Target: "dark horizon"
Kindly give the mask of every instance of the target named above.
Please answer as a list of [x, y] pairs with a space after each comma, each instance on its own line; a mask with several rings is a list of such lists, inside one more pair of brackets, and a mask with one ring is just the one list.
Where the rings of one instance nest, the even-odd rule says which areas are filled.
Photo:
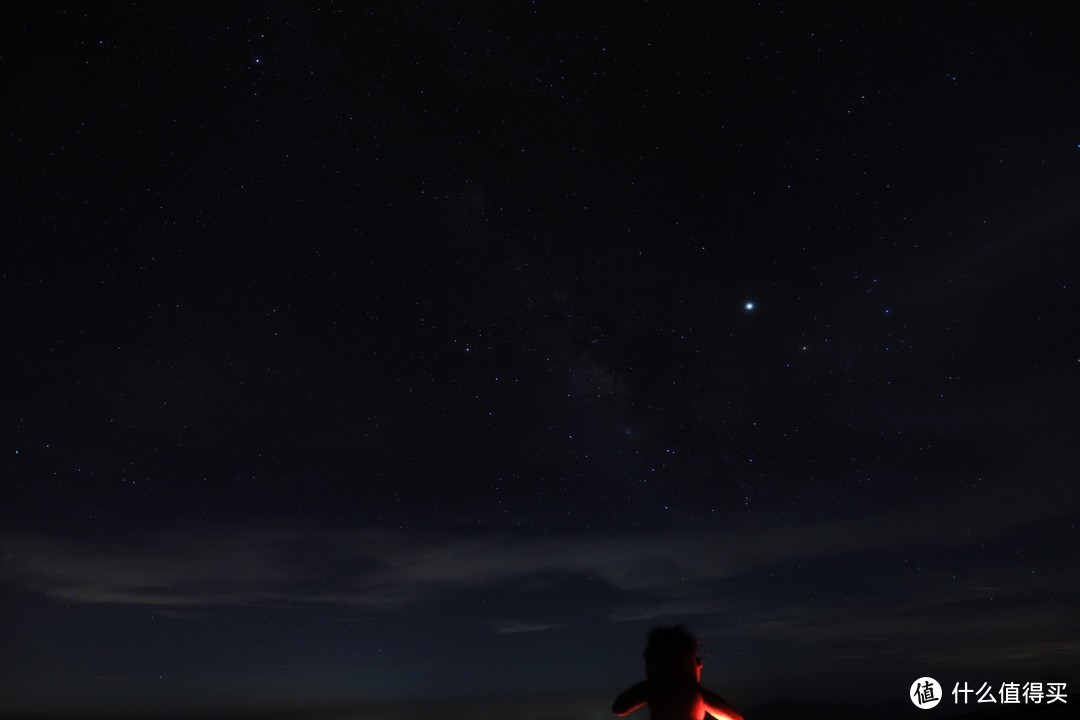
[[[147, 711], [126, 710], [103, 712], [5, 712], [2, 717], [23, 720], [200, 720], [332, 720], [361, 717], [367, 720], [407, 720], [411, 718], [437, 716], [451, 720], [475, 717], [486, 712], [497, 716], [548, 717], [566, 719], [611, 717], [610, 712], [594, 695], [557, 695], [553, 697], [541, 696], [517, 696], [500, 698], [452, 697], [363, 704], [355, 703], [330, 703], [289, 707], [251, 705], [231, 710], [175, 712], [158, 709]], [[879, 720], [913, 720], [927, 715], [903, 699], [872, 703], [856, 703], [844, 700], [801, 700], [779, 699], [755, 705], [746, 709], [746, 720], [786, 720], [797, 717], [803, 720], [860, 720], [869, 716]], [[1065, 703], [1056, 703], [1050, 706], [960, 706], [946, 707], [932, 716], [954, 720], [1063, 720], [1076, 717], [1076, 710]]]
[[[702, 640], [703, 683], [744, 712], [774, 702], [893, 704], [916, 713], [909, 686], [931, 676], [945, 689], [938, 716], [960, 711], [949, 694], [954, 684], [1075, 683], [1080, 654], [1078, 539], [1080, 403], [1080, 102], [1075, 73], [1080, 10], [993, 3], [849, 7], [747, 2], [704, 11], [659, 3], [432, 5], [378, 1], [357, 6], [242, 3], [198, 6], [20, 4], [3, 9], [1, 62], [8, 85], [2, 139], [0, 283], [0, 714], [260, 712], [421, 712], [415, 698], [469, 697], [503, 720], [607, 717], [615, 694], [643, 677], [641, 650], [650, 627], [684, 623]], [[1042, 719], [1060, 711], [1045, 703], [1020, 710]]]

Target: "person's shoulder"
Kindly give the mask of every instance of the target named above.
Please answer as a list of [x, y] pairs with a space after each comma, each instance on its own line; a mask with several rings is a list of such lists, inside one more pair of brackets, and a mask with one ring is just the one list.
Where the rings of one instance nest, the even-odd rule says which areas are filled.
[[613, 704], [612, 709], [613, 713], [620, 716], [626, 715], [643, 706], [649, 701], [649, 693], [647, 683], [643, 681], [636, 684], [625, 690], [617, 696]]

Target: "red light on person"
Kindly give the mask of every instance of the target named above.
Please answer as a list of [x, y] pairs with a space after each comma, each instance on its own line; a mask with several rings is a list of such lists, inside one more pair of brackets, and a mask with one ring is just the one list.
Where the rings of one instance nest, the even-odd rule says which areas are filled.
[[613, 702], [612, 712], [621, 717], [647, 705], [652, 720], [704, 720], [707, 712], [719, 720], [743, 720], [743, 716], [721, 697], [700, 684], [702, 666], [696, 639], [682, 625], [672, 627], [659, 627], [650, 632], [645, 652], [646, 680], [638, 683], [621, 693]]

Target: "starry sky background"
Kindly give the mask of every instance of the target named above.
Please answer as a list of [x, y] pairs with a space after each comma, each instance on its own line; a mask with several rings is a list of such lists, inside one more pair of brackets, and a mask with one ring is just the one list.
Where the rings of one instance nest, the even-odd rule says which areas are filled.
[[905, 4], [875, 7], [782, 3], [725, 4], [722, 11], [660, 3], [324, 3], [18, 5], [3, 9], [0, 342], [0, 697], [7, 712], [228, 712], [274, 707], [309, 717], [406, 717], [605, 718], [615, 693], [641, 677], [644, 636], [652, 625], [685, 622], [702, 637], [705, 682], [743, 710], [780, 697], [873, 702], [904, 698], [911, 681], [1078, 681], [1078, 530], [1080, 143], [1076, 10], [991, 3]]

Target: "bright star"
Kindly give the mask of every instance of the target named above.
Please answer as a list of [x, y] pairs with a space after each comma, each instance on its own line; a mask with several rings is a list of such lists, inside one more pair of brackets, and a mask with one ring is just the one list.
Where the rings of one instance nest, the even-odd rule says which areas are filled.
[[747, 301], [744, 306], [745, 310], [750, 311], [754, 310], [755, 306], [755, 303], [751, 301]]

